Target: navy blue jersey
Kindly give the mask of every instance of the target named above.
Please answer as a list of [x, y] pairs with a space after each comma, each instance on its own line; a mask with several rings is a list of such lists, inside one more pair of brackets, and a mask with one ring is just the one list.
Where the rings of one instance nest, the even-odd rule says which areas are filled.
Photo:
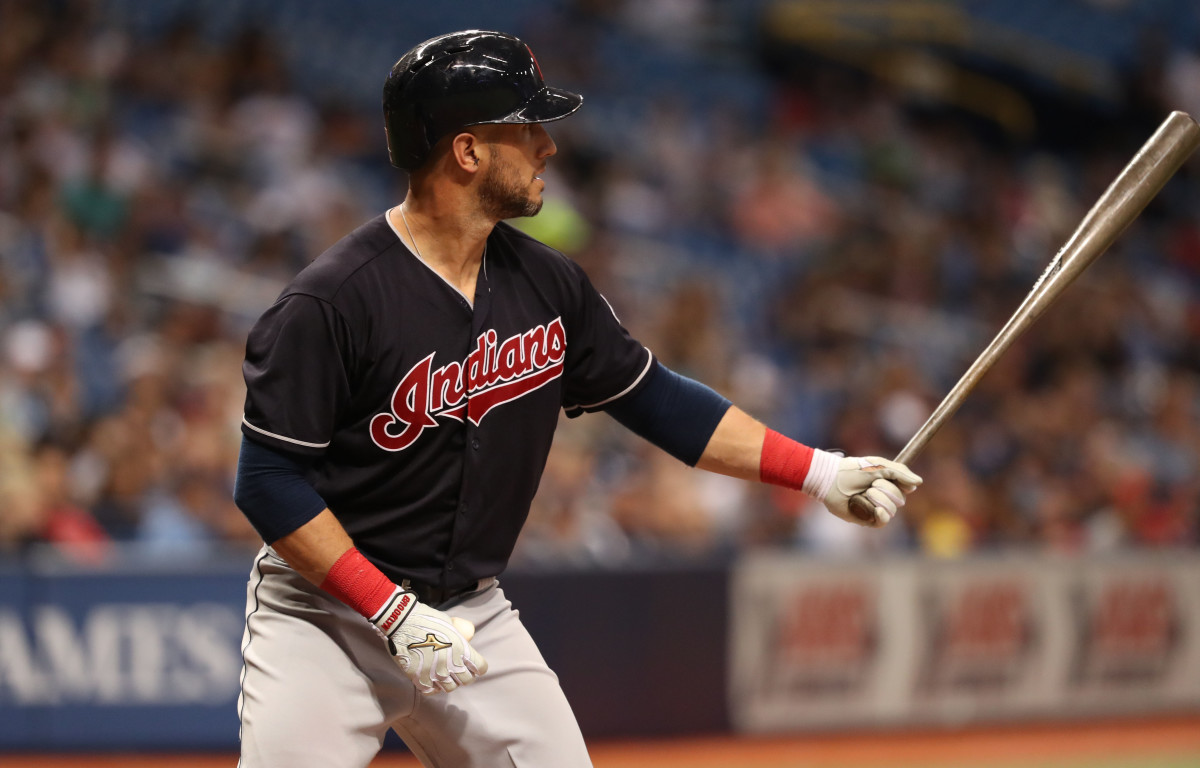
[[308, 477], [360, 550], [389, 576], [457, 590], [503, 570], [526, 518], [548, 454], [561, 408], [571, 415], [599, 409], [638, 389], [653, 364], [650, 352], [627, 333], [582, 270], [565, 256], [501, 222], [488, 238], [473, 305], [407, 249], [384, 216], [378, 216], [344, 238], [302, 271], [250, 331], [243, 373], [248, 389], [242, 431], [248, 438], [280, 450], [316, 457]]

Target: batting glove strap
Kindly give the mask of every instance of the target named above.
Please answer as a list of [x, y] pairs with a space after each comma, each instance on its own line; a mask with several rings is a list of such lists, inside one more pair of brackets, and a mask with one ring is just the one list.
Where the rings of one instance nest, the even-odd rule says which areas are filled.
[[389, 637], [396, 627], [405, 620], [418, 603], [414, 593], [397, 587], [375, 615], [370, 617], [370, 621], [376, 626], [385, 637]]
[[814, 449], [809, 469], [801, 489], [806, 494], [822, 500], [827, 496], [837, 474], [841, 456], [819, 449]]
[[419, 602], [411, 592], [397, 590], [400, 594], [388, 603], [394, 607], [381, 614], [381, 619], [390, 628], [385, 631], [379, 622], [375, 622], [387, 639], [389, 649], [399, 667], [423, 695], [451, 691], [462, 685], [466, 685], [487, 671], [487, 662], [474, 648], [454, 624], [449, 615]]

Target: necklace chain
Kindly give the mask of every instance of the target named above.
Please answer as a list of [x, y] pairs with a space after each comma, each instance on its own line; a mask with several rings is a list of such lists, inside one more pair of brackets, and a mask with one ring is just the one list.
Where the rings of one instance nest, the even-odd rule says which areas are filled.
[[426, 262], [417, 245], [405, 213], [403, 202], [399, 207], [399, 208], [405, 228], [413, 247], [416, 256], [423, 262]]

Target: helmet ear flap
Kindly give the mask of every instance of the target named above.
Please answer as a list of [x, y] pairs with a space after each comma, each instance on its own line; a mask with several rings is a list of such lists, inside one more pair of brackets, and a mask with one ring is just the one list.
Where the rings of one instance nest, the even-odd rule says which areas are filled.
[[384, 125], [390, 162], [394, 166], [412, 171], [424, 162], [432, 148], [426, 129], [426, 121], [417, 118], [416, 109], [400, 107], [385, 111]]

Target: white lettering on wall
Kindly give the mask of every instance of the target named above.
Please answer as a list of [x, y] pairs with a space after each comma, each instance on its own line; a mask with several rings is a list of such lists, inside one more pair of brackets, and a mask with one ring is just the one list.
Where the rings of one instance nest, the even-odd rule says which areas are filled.
[[97, 604], [78, 616], [59, 605], [36, 606], [28, 623], [13, 611], [0, 609], [0, 701], [26, 705], [70, 703], [123, 704], [215, 704], [230, 700], [237, 695], [241, 663], [240, 644], [243, 618], [237, 610], [221, 604], [203, 603], [186, 606], [171, 604]]
[[42, 675], [35, 669], [30, 645], [27, 639], [26, 629], [18, 615], [9, 611], [0, 611], [0, 700], [10, 697], [18, 702], [27, 704], [42, 703], [41, 697], [46, 688]]

